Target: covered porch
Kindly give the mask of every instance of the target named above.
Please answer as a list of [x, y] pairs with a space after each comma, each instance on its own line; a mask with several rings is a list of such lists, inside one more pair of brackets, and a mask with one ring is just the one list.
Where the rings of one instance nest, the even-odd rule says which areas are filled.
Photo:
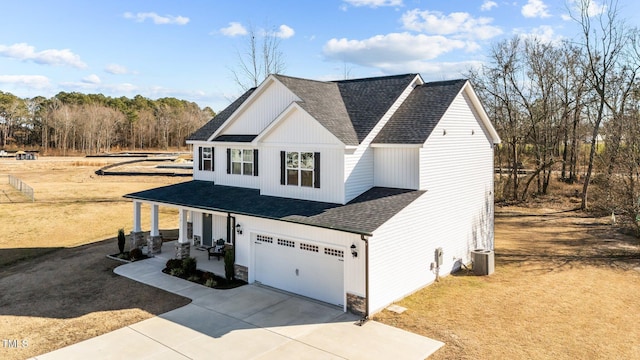
[[[209, 261], [208, 256], [208, 252], [205, 250], [201, 250], [197, 248], [191, 248], [190, 256], [195, 258], [197, 261], [197, 268], [201, 270], [210, 272], [222, 277], [225, 277], [224, 260], [221, 256], [219, 260], [215, 257], [213, 255]], [[175, 259], [175, 249], [178, 244], [177, 240], [164, 242], [162, 246], [162, 252], [155, 254], [154, 257], [161, 259], [165, 262], [170, 259]]]

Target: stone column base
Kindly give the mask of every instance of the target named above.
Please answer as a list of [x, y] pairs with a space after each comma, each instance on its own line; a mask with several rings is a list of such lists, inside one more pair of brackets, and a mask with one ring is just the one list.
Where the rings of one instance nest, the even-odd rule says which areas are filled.
[[151, 255], [161, 253], [162, 241], [162, 237], [160, 236], [149, 236], [147, 239], [147, 251], [148, 255]]
[[247, 282], [248, 282], [248, 268], [245, 266], [234, 264], [234, 273], [235, 279], [241, 280]]
[[352, 313], [361, 316], [367, 316], [366, 311], [366, 298], [351, 293], [347, 293], [347, 310]]
[[130, 234], [130, 246], [129, 250], [131, 250], [135, 248], [140, 248], [144, 246], [144, 233], [142, 232], [136, 232], [132, 231]]
[[190, 257], [190, 248], [191, 246], [189, 242], [184, 242], [186, 243], [176, 243], [175, 247], [175, 251], [176, 253], [175, 258], [181, 260]]

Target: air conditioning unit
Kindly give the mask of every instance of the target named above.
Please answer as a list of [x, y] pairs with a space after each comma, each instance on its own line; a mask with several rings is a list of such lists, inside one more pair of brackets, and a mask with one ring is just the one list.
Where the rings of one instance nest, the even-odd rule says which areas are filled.
[[494, 251], [490, 250], [480, 249], [476, 249], [471, 251], [471, 255], [473, 264], [473, 270], [474, 274], [479, 276], [490, 275], [495, 271]]

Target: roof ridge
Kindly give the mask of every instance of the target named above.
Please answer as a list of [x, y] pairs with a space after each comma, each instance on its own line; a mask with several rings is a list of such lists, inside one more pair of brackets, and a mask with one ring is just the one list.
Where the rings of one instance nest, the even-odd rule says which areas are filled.
[[384, 80], [388, 79], [401, 78], [410, 76], [414, 77], [420, 75], [417, 73], [407, 73], [403, 74], [392, 75], [380, 76], [376, 76], [361, 78], [350, 79], [338, 80], [331, 81], [331, 82], [336, 83], [343, 83], [360, 81], [373, 80]]

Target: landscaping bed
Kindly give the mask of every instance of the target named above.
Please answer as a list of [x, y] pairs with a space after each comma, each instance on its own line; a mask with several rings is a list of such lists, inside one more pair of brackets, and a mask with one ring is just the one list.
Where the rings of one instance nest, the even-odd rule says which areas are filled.
[[214, 274], [210, 272], [204, 271], [196, 268], [197, 264], [196, 259], [192, 257], [189, 257], [184, 259], [171, 259], [167, 261], [166, 266], [162, 271], [163, 273], [174, 276], [212, 288], [217, 289], [231, 289], [248, 284], [246, 282], [241, 280], [230, 277], [229, 279]]

